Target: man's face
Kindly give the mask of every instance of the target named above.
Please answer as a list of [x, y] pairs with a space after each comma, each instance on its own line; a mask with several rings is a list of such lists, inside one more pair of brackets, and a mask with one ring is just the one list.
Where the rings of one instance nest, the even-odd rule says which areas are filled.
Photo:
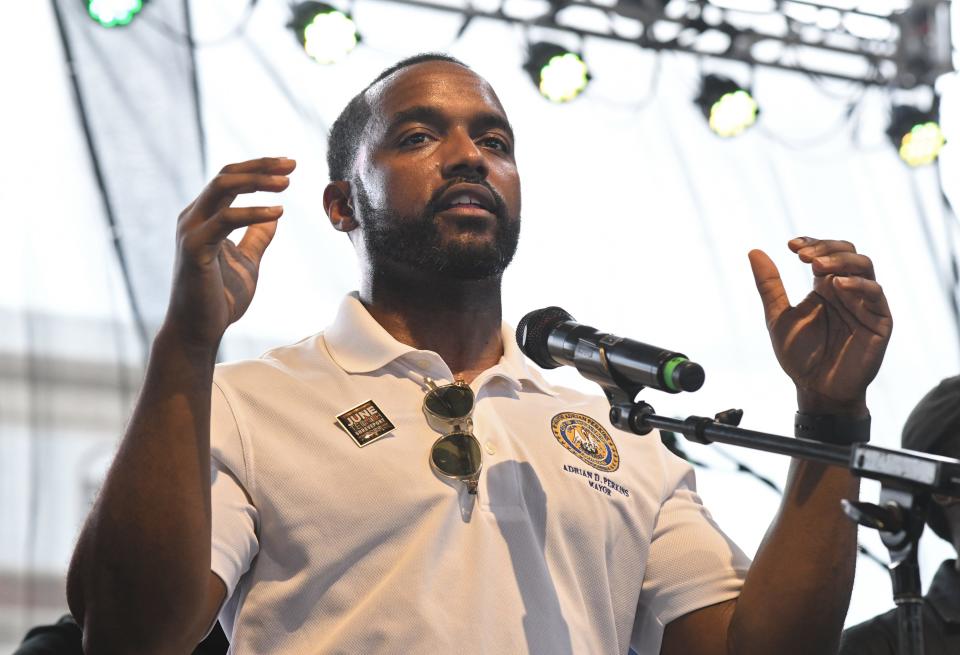
[[462, 279], [480, 279], [500, 275], [515, 253], [519, 233], [521, 193], [514, 155], [514, 139], [505, 114], [490, 85], [469, 70], [449, 62], [425, 62], [401, 70], [367, 92], [373, 111], [358, 157], [355, 172], [356, 209], [364, 246], [373, 266], [387, 262], [424, 272], [439, 273]]

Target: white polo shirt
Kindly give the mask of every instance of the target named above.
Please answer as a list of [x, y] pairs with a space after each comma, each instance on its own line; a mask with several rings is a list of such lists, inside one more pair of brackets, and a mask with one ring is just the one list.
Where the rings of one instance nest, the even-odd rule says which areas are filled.
[[[431, 446], [440, 435], [428, 426], [421, 409], [427, 376], [440, 383], [453, 381], [450, 370], [436, 353], [416, 350], [393, 339], [351, 294], [343, 302], [333, 325], [325, 332], [257, 359], [217, 366], [212, 407], [213, 523], [212, 569], [225, 582], [229, 595], [219, 617], [231, 642], [231, 653], [460, 654], [626, 654], [631, 645], [642, 655], [658, 654], [664, 625], [691, 611], [738, 596], [749, 561], [717, 527], [696, 494], [692, 468], [668, 452], [655, 435], [641, 437], [612, 428], [605, 399], [549, 385], [521, 354], [507, 325], [503, 325], [503, 359], [471, 382], [477, 399], [473, 429], [484, 450], [478, 496], [434, 475], [428, 461]], [[371, 399], [396, 429], [360, 448], [335, 417]]]

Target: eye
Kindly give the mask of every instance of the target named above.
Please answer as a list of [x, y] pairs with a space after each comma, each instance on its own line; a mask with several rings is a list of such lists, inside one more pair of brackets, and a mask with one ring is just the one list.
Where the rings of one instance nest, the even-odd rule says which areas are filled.
[[481, 145], [495, 149], [506, 153], [510, 153], [510, 144], [502, 137], [495, 135], [484, 136], [480, 141]]
[[426, 132], [414, 132], [402, 138], [399, 143], [400, 147], [420, 145], [426, 142], [429, 136]]

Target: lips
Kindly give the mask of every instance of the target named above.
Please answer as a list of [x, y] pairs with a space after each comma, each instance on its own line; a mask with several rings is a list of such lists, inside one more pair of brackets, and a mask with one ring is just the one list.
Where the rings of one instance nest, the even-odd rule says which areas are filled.
[[441, 211], [473, 216], [491, 214], [496, 213], [496, 201], [493, 195], [486, 187], [476, 184], [463, 183], [454, 185], [445, 191], [434, 205]]

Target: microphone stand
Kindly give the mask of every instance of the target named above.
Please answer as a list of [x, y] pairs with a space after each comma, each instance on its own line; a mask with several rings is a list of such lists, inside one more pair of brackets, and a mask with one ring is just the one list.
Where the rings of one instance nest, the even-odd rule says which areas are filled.
[[898, 619], [900, 655], [923, 655], [922, 599], [917, 551], [931, 497], [933, 493], [960, 498], [960, 461], [948, 458], [906, 450], [887, 449], [867, 444], [838, 445], [738, 428], [743, 415], [743, 410], [733, 409], [718, 413], [714, 418], [696, 416], [680, 419], [659, 416], [647, 402], [634, 400], [644, 386], [629, 381], [609, 366], [604, 348], [581, 340], [576, 349], [574, 359], [576, 367], [583, 375], [601, 386], [611, 406], [609, 417], [612, 425], [644, 436], [655, 428], [683, 434], [689, 440], [702, 444], [717, 442], [780, 454], [848, 469], [856, 476], [881, 481], [880, 504], [842, 500], [843, 510], [851, 520], [878, 531], [891, 556], [889, 567]]
[[728, 410], [713, 417], [691, 416], [684, 420], [656, 415], [650, 405], [642, 401], [611, 403], [610, 420], [617, 427], [643, 435], [655, 428], [681, 433], [689, 440], [703, 444], [717, 442], [780, 454], [849, 469], [854, 475], [881, 481], [880, 504], [846, 500], [842, 501], [845, 514], [857, 523], [877, 530], [890, 555], [890, 571], [898, 619], [900, 655], [923, 655], [922, 600], [919, 568], [917, 554], [930, 497], [934, 493], [960, 498], [960, 461], [911, 451], [887, 449], [866, 444], [843, 446], [737, 428], [743, 414], [742, 410]]

